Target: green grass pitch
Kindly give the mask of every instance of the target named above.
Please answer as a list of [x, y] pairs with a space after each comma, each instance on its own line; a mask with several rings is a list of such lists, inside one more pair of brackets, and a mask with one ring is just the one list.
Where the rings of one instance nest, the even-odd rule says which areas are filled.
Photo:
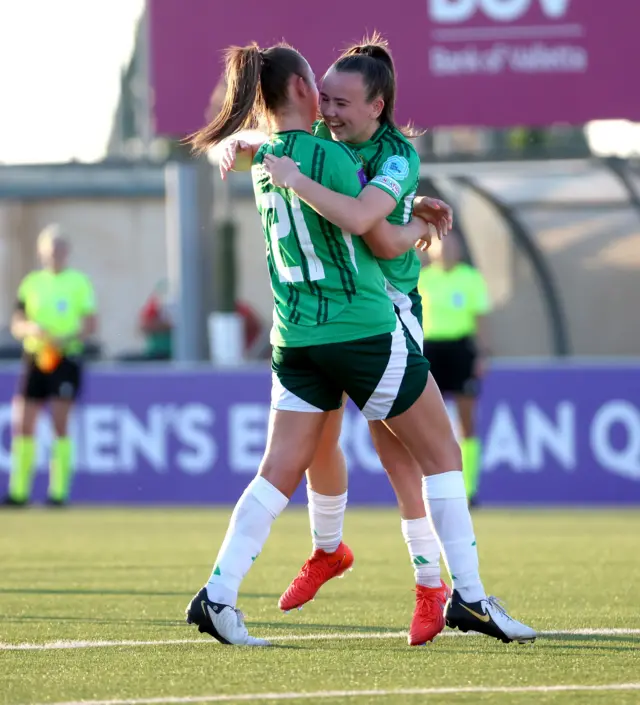
[[[484, 637], [444, 634], [432, 645], [410, 648], [401, 632], [408, 628], [413, 608], [413, 574], [395, 510], [348, 509], [344, 537], [356, 554], [355, 569], [343, 580], [332, 580], [304, 610], [283, 615], [276, 602], [308, 554], [310, 543], [306, 512], [289, 508], [275, 524], [269, 541], [243, 586], [238, 606], [245, 612], [251, 633], [272, 638], [276, 646], [266, 649], [223, 647], [184, 623], [184, 609], [192, 594], [206, 582], [230, 514], [230, 508], [130, 509], [75, 507], [67, 510], [9, 510], [0, 512], [0, 702], [7, 705], [93, 701], [116, 703], [273, 702], [302, 703], [437, 703], [452, 704], [640, 703], [640, 666], [640, 512], [632, 510], [478, 510], [474, 515], [483, 578], [487, 591], [504, 599], [513, 615], [544, 633], [533, 646], [506, 645]], [[621, 686], [618, 690], [598, 690], [593, 686]], [[554, 690], [554, 686], [578, 686], [576, 690]]]

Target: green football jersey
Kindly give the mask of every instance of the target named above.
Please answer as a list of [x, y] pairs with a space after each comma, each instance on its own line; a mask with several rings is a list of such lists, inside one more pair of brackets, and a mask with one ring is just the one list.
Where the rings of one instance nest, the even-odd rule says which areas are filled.
[[[397, 205], [387, 219], [391, 223], [401, 225], [408, 223], [412, 216], [412, 203], [418, 189], [420, 160], [415, 148], [399, 130], [388, 125], [382, 125], [368, 142], [357, 144], [348, 143], [349, 147], [359, 155], [364, 165], [368, 183], [384, 191], [395, 199]], [[379, 260], [379, 264], [387, 280], [397, 289], [406, 294], [416, 288], [420, 270], [420, 262], [414, 249], [391, 260]], [[314, 124], [314, 134], [324, 139], [332, 139], [330, 131], [324, 122], [320, 121]]]
[[361, 162], [351, 150], [342, 144], [319, 139], [304, 131], [289, 131], [275, 134], [257, 153], [252, 168], [252, 177], [256, 201], [266, 239], [267, 259], [274, 298], [274, 320], [271, 336], [271, 344], [284, 347], [298, 347], [355, 340], [392, 331], [396, 324], [393, 306], [385, 291], [385, 279], [377, 262], [361, 238], [345, 233], [322, 217], [300, 200], [292, 190], [274, 187], [262, 163], [265, 153], [289, 156], [299, 165], [301, 172], [330, 189], [353, 197], [357, 196], [366, 180]]

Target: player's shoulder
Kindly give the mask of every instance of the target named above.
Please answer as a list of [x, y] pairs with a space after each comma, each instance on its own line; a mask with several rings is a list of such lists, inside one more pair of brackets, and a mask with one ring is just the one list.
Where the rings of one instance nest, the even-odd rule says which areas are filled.
[[389, 126], [382, 136], [381, 141], [383, 148], [382, 152], [383, 160], [381, 168], [384, 173], [394, 178], [404, 179], [412, 171], [419, 167], [420, 159], [418, 154], [414, 146], [406, 136], [397, 128], [393, 126]]
[[22, 282], [23, 284], [28, 283], [32, 283], [37, 281], [41, 278], [43, 274], [43, 270], [36, 269], [29, 272], [23, 277]]
[[27, 273], [23, 278], [20, 285], [23, 288], [30, 287], [35, 288], [41, 285], [46, 285], [50, 277], [50, 273], [47, 269], [41, 268], [37, 268]]
[[260, 146], [254, 156], [253, 164], [260, 164], [263, 162], [265, 154], [268, 153], [270, 146], [270, 142], [266, 141]]
[[91, 285], [91, 281], [88, 275], [80, 270], [73, 268], [68, 268], [65, 273], [69, 282], [85, 285]]
[[314, 122], [312, 128], [313, 135], [318, 138], [324, 139], [328, 141], [333, 141], [333, 138], [329, 129], [324, 120], [319, 120]]
[[457, 272], [459, 276], [473, 284], [484, 281], [484, 278], [481, 272], [475, 267], [471, 264], [466, 262], [460, 262], [457, 267]]
[[437, 267], [432, 264], [427, 264], [421, 268], [419, 276], [420, 280], [424, 280], [423, 281], [432, 279], [438, 275]]
[[315, 180], [322, 181], [330, 176], [334, 177], [338, 175], [348, 178], [353, 177], [363, 170], [363, 164], [359, 156], [347, 146], [339, 142], [319, 138], [309, 134], [302, 137], [294, 149], [294, 155], [300, 155], [301, 161], [310, 165], [314, 173], [312, 176]]
[[362, 161], [355, 151], [343, 143], [334, 141], [329, 141], [324, 139], [320, 139], [321, 145], [326, 151], [327, 155], [339, 160], [343, 162], [347, 162], [360, 167], [362, 166]]

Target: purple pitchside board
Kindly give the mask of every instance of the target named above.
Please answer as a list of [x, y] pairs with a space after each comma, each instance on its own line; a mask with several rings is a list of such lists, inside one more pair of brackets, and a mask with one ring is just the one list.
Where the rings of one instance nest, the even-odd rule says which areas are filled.
[[[218, 373], [205, 368], [188, 372], [153, 366], [124, 369], [93, 368], [88, 371], [84, 397], [76, 412], [73, 433], [77, 440], [78, 472], [73, 495], [77, 501], [115, 503], [234, 503], [255, 472], [264, 449], [269, 408], [270, 374], [267, 368]], [[600, 503], [607, 504], [640, 503], [640, 363], [615, 367], [574, 365], [539, 366], [495, 366], [487, 377], [481, 411], [481, 433], [483, 441], [483, 471], [480, 498], [487, 503]], [[391, 504], [394, 497], [369, 440], [367, 425], [358, 411], [349, 406], [342, 437], [350, 471], [350, 503]], [[0, 478], [5, 484], [9, 467], [10, 421], [10, 398], [15, 387], [16, 369], [0, 371]], [[52, 435], [47, 418], [39, 429], [40, 450], [36, 497], [43, 497], [46, 481], [46, 454]], [[305, 499], [300, 490], [295, 499]]]
[[615, 118], [640, 119], [640, 92], [633, 87], [635, 71], [640, 63], [640, 44], [636, 39], [640, 20], [639, 0], [404, 0], [392, 4], [383, 0], [352, 0], [348, 2], [300, 3], [284, 0], [223, 3], [207, 0], [149, 0], [151, 63], [155, 126], [159, 134], [182, 135], [201, 127], [209, 97], [220, 76], [223, 50], [231, 44], [244, 45], [256, 40], [264, 47], [284, 39], [303, 52], [319, 79], [344, 48], [376, 29], [389, 40], [398, 70], [398, 119], [424, 127], [460, 125], [485, 126], [544, 125], [556, 122], [579, 124], [596, 119]]

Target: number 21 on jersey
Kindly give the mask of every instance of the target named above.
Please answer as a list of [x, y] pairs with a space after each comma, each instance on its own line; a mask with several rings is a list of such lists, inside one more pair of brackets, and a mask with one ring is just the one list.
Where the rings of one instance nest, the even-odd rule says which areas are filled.
[[[290, 205], [290, 209], [293, 219], [292, 224], [284, 197], [279, 192], [270, 192], [261, 194], [261, 209], [266, 210], [275, 210], [275, 220], [268, 229], [268, 235], [270, 246], [281, 283], [293, 283], [305, 281], [304, 270], [302, 264], [295, 266], [287, 266], [283, 260], [279, 241], [291, 235], [296, 235], [300, 250], [308, 271], [308, 281], [318, 281], [325, 277], [324, 268], [314, 249], [311, 237], [302, 212], [298, 196], [293, 194]], [[292, 255], [295, 250], [292, 243], [288, 249]]]

